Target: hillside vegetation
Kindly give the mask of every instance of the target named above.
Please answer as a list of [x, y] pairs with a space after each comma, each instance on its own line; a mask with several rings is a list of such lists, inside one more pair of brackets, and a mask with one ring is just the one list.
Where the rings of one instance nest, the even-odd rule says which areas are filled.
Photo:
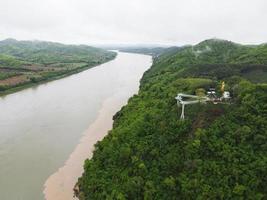
[[17, 88], [21, 88], [44, 81], [51, 80], [75, 73], [110, 60], [116, 56], [116, 53], [84, 45], [66, 45], [58, 43], [37, 41], [19, 41], [12, 39], [9, 39], [0, 41], [0, 95], [16, 90]]
[[[113, 128], [105, 138], [96, 144], [93, 158], [85, 161], [83, 176], [79, 178], [75, 192], [80, 200], [95, 199], [141, 199], [167, 199], [267, 199], [267, 83], [267, 45], [251, 46], [245, 46], [222, 40], [206, 40], [197, 45], [184, 47], [172, 53], [163, 54], [155, 59], [152, 67], [144, 74], [138, 95], [134, 95], [122, 109], [115, 115]], [[218, 88], [223, 80], [226, 84], [226, 89], [230, 91], [232, 96], [231, 104], [197, 104], [186, 106], [185, 120], [179, 120], [181, 110], [177, 106], [175, 97], [179, 91], [193, 95], [198, 88], [207, 90], [211, 87]]]
[[140, 48], [132, 47], [126, 47], [124, 48], [118, 48], [119, 51], [133, 53], [137, 53], [141, 54], [150, 55], [154, 57], [157, 57], [163, 54], [164, 52], [165, 56], [167, 53], [175, 52], [180, 49], [178, 48], [180, 47], [171, 47], [167, 48], [161, 47], [150, 47], [152, 48], [144, 47]]

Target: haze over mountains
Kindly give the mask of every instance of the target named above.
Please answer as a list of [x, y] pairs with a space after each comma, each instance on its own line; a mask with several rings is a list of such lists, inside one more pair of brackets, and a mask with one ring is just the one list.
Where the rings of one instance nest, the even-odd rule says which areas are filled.
[[267, 17], [266, 10], [267, 4], [265, 0], [255, 0], [251, 1], [235, 0], [169, 0], [165, 1], [159, 0], [137, 0], [133, 1], [117, 0], [108, 1], [104, 0], [92, 0], [88, 1], [80, 0], [48, 0], [44, 1], [38, 0], [29, 0], [25, 1], [17, 0], [10, 0], [0, 2], [1, 11], [0, 24], [0, 40], [10, 37], [22, 40], [32, 40], [37, 39], [51, 41], [57, 41], [65, 43], [86, 44], [102, 44], [102, 45], [118, 43], [125, 44], [163, 44], [179, 46], [190, 44], [196, 44], [205, 39], [216, 37], [247, 44], [259, 44], [266, 41], [267, 29], [264, 21]]

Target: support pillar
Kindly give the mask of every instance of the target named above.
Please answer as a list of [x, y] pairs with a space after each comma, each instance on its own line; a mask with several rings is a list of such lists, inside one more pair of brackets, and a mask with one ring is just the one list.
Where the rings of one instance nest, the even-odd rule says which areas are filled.
[[185, 104], [182, 104], [182, 110], [180, 118], [182, 120], [184, 120], [184, 114]]

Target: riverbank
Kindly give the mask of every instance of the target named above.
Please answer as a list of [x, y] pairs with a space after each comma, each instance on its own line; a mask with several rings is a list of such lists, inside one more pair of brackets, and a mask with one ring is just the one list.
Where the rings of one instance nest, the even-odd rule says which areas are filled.
[[94, 148], [94, 144], [103, 139], [108, 133], [108, 131], [112, 129], [113, 120], [112, 119], [114, 115], [122, 106], [126, 104], [128, 99], [124, 94], [118, 94], [105, 100], [100, 110], [96, 119], [85, 132], [79, 143], [63, 167], [59, 169], [56, 173], [52, 174], [46, 181], [44, 187], [44, 194], [46, 200], [74, 200], [73, 193], [73, 189], [78, 179], [83, 173], [83, 164], [85, 160], [92, 157]]
[[[115, 103], [109, 103], [110, 109], [114, 109], [109, 116], [111, 127], [112, 121], [112, 117], [120, 108], [124, 103], [119, 106], [115, 106], [118, 101], [127, 102], [128, 98], [138, 91], [139, 83], [141, 76], [151, 65], [151, 57], [142, 55], [123, 53], [118, 53], [116, 59], [104, 64], [71, 76], [34, 87], [0, 98], [0, 125], [1, 129], [0, 148], [0, 186], [1, 200], [18, 199], [25, 199], [29, 200], [44, 199], [44, 185], [47, 179], [65, 165], [66, 162], [79, 143], [89, 126], [93, 124], [98, 117], [103, 106], [108, 99], [114, 98]], [[81, 170], [84, 164], [84, 159], [82, 158], [79, 164]], [[73, 189], [71, 186], [69, 191], [72, 193]], [[105, 120], [101, 127], [106, 125]], [[79, 176], [77, 175], [75, 182], [76, 182]]]
[[[43, 192], [46, 200], [74, 200], [74, 192], [73, 190], [78, 180], [78, 178], [82, 176], [84, 161], [91, 158], [93, 154], [94, 146], [97, 142], [102, 140], [108, 133], [108, 131], [112, 129], [113, 121], [113, 116], [120, 110], [122, 106], [126, 105], [130, 97], [138, 92], [139, 88], [139, 82], [145, 70], [142, 66], [143, 65], [143, 61], [139, 63], [138, 59], [135, 59], [137, 67], [132, 66], [136, 74], [129, 79], [127, 77], [121, 84], [126, 85], [115, 92], [111, 96], [104, 100], [101, 107], [95, 120], [84, 133], [79, 143], [69, 157], [65, 163], [63, 167], [60, 168], [45, 181], [44, 188]], [[135, 58], [146, 57], [145, 56], [130, 54], [137, 57]], [[148, 69], [150, 66], [148, 62], [145, 68]], [[119, 72], [118, 77], [119, 76], [125, 73]], [[126, 57], [122, 56], [121, 58], [123, 61]], [[121, 53], [121, 55], [126, 55], [128, 54]], [[124, 87], [127, 85], [132, 87]], [[141, 70], [135, 70], [139, 68]]]
[[77, 68], [75, 69], [62, 74], [53, 76], [44, 80], [41, 80], [36, 82], [32, 82], [32, 81], [24, 83], [6, 90], [2, 91], [0, 91], [0, 97], [3, 96], [17, 92], [31, 87], [38, 86], [38, 85], [46, 83], [64, 78], [81, 72], [103, 64], [113, 60], [116, 59], [117, 55], [117, 53], [115, 56], [111, 58], [106, 60], [103, 62], [88, 66]]

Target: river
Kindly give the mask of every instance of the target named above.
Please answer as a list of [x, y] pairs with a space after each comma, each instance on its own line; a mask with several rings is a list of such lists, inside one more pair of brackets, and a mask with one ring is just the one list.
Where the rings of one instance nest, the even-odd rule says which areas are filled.
[[[65, 188], [72, 187], [73, 181], [78, 178], [76, 173], [72, 166], [77, 165], [79, 171], [83, 164], [84, 157], [92, 151], [94, 142], [101, 139], [111, 127], [112, 122], [111, 118], [121, 107], [127, 103], [128, 98], [137, 93], [139, 85], [139, 81], [143, 73], [151, 66], [152, 62], [151, 56], [119, 52], [117, 58], [109, 62], [68, 77], [43, 84], [14, 93], [0, 98], [0, 200], [43, 200], [45, 186], [53, 185], [54, 191], [50, 192], [50, 199], [58, 199], [54, 195], [59, 195], [56, 184], [60, 184], [63, 192]], [[60, 173], [65, 170], [65, 177]], [[49, 191], [45, 192], [48, 199]], [[72, 182], [69, 183], [69, 177]]]

